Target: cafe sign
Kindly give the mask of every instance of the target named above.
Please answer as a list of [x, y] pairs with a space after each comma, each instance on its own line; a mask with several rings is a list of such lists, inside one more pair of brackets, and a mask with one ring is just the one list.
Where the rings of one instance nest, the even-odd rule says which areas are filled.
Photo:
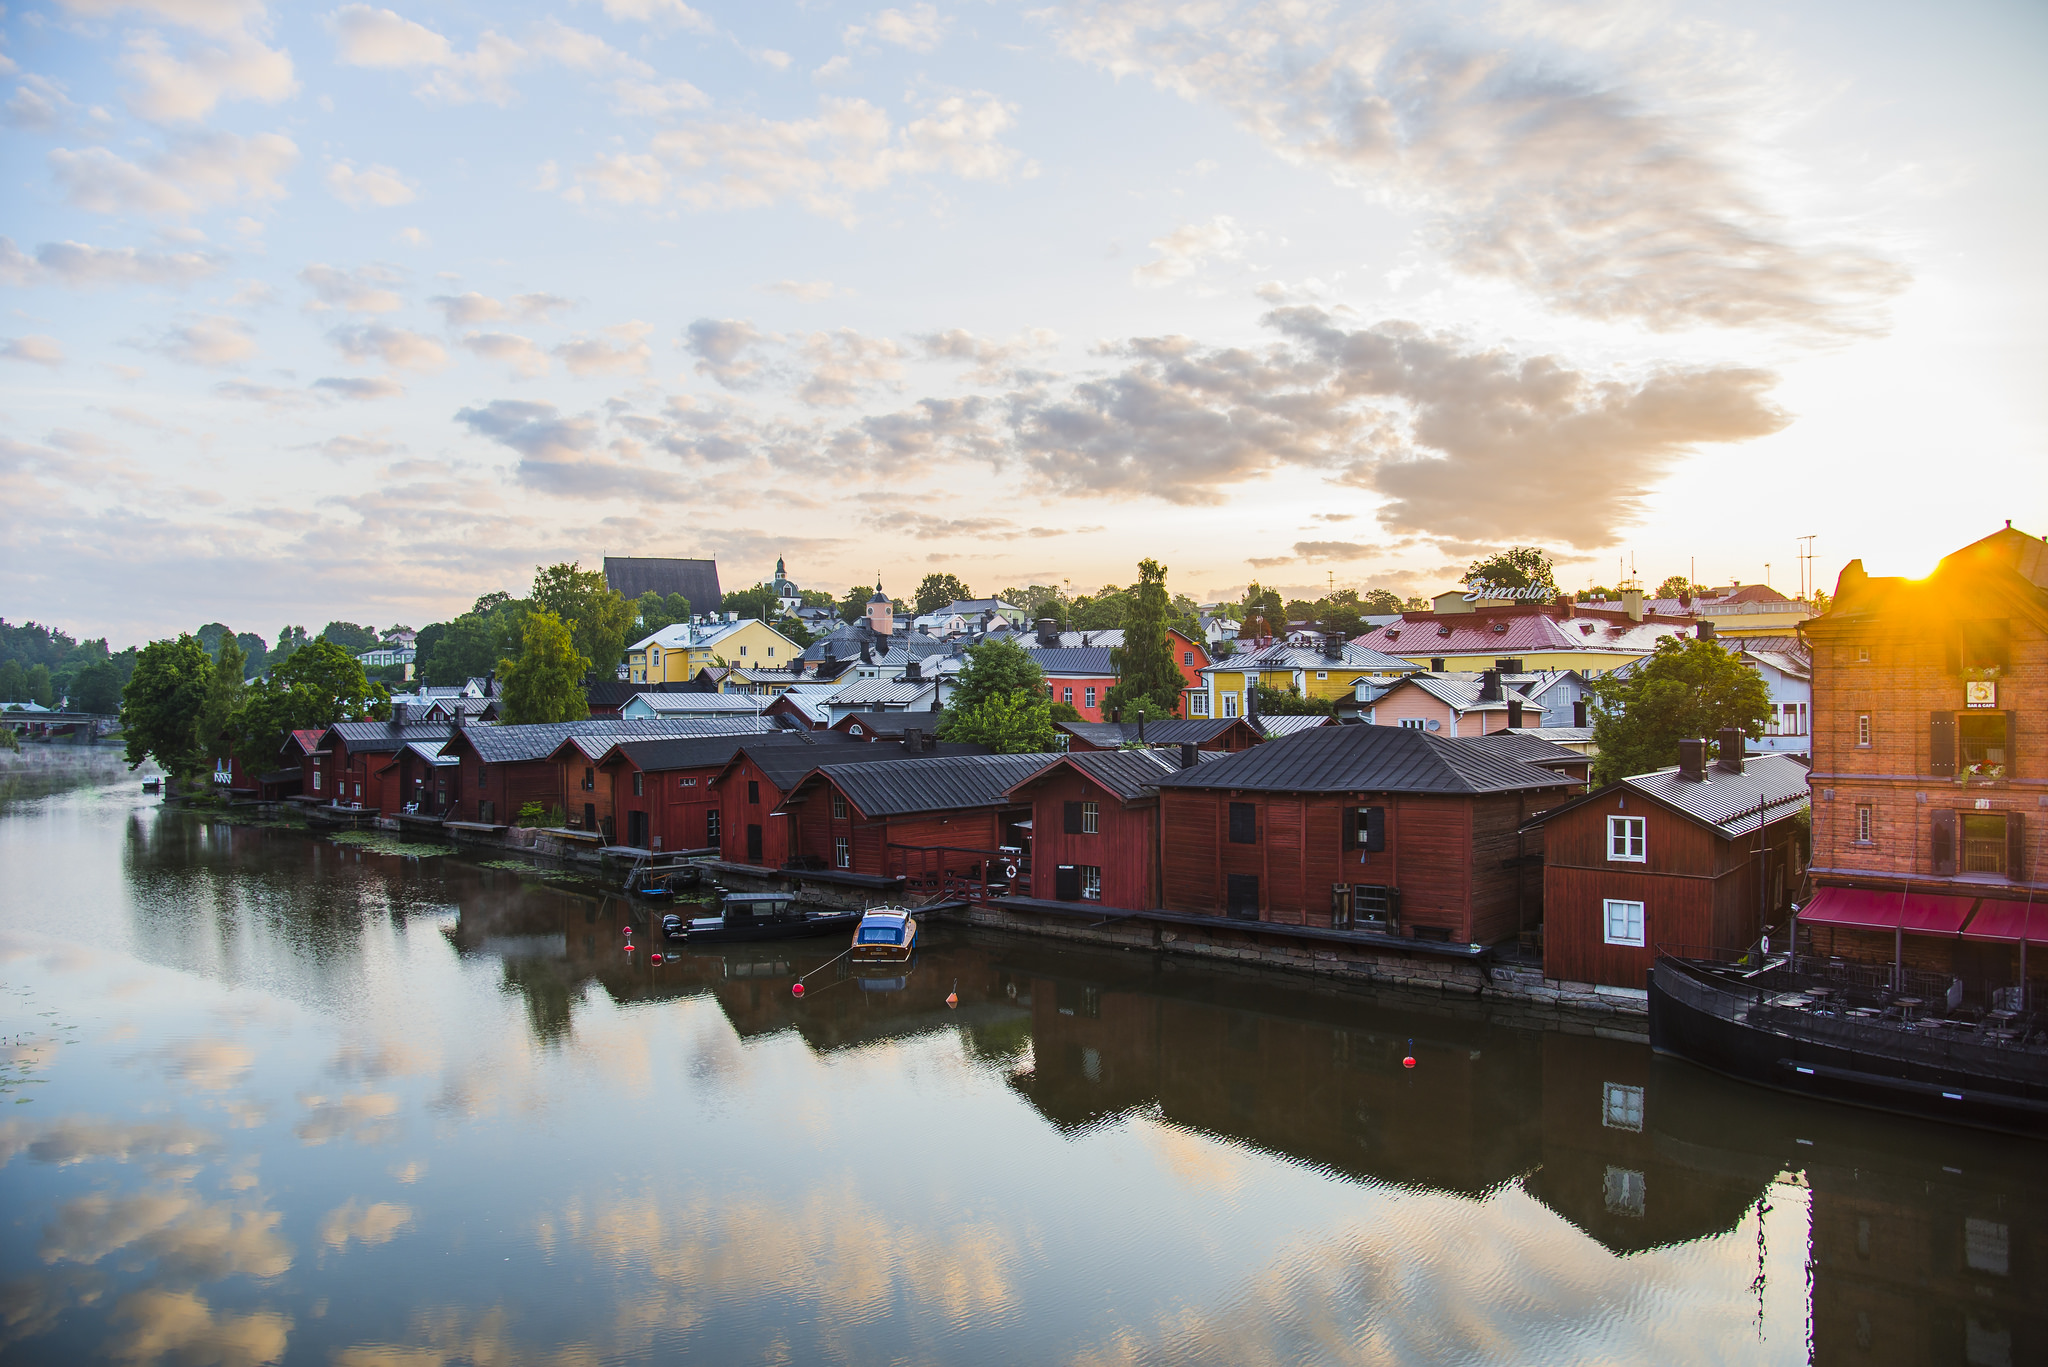
[[1997, 684], [1995, 680], [1965, 680], [1966, 707], [1970, 709], [1994, 709], [1998, 706], [1997, 699]]

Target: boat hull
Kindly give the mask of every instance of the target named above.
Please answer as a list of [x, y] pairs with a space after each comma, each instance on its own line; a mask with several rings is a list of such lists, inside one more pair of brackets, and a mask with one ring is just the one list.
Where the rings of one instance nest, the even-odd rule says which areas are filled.
[[683, 938], [685, 943], [691, 945], [750, 942], [818, 937], [849, 932], [859, 921], [859, 913], [851, 913], [843, 916], [835, 915], [812, 917], [799, 921], [773, 922], [737, 927], [724, 927], [710, 930], [688, 929]]
[[1653, 1049], [1736, 1079], [1798, 1095], [1991, 1130], [2048, 1139], [2048, 1084], [1978, 1076], [1868, 1049], [1850, 1048], [1728, 1018], [1697, 1006], [1668, 990], [1661, 964], [1648, 985], [1648, 1022]]

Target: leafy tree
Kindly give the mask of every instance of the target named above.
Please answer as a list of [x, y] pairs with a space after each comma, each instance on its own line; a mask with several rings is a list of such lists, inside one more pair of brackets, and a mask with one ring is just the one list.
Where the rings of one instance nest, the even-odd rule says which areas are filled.
[[850, 623], [857, 622], [866, 614], [868, 601], [875, 592], [875, 586], [861, 586], [857, 585], [850, 588], [847, 592], [836, 604], [841, 620]]
[[944, 740], [984, 744], [1000, 754], [1053, 752], [1057, 745], [1049, 700], [1041, 693], [1012, 693], [989, 696], [967, 707], [949, 706], [941, 730]]
[[1049, 704], [1049, 720], [1055, 724], [1063, 722], [1078, 722], [1083, 720], [1082, 714], [1074, 704], [1052, 700]]
[[1169, 597], [1165, 585], [1167, 569], [1148, 557], [1139, 563], [1140, 579], [1132, 591], [1133, 605], [1124, 623], [1124, 644], [1111, 655], [1119, 681], [1107, 691], [1103, 706], [1131, 714], [1142, 708], [1148, 717], [1177, 717], [1185, 681], [1177, 662], [1173, 643], [1167, 632]]
[[223, 623], [213, 622], [201, 626], [195, 634], [201, 645], [210, 655], [218, 658], [220, 642], [225, 638], [231, 638], [233, 634], [230, 628]]
[[246, 658], [245, 678], [259, 675], [266, 669], [268, 662], [268, 650], [264, 639], [255, 632], [238, 633], [234, 639]]
[[1832, 610], [1832, 595], [1824, 590], [1816, 589], [1812, 594], [1811, 600], [1814, 610], [1819, 614], [1825, 614]]
[[269, 665], [274, 668], [281, 663], [297, 650], [306, 646], [310, 639], [305, 629], [301, 626], [288, 625], [280, 629], [276, 646], [269, 653]]
[[1334, 700], [1305, 697], [1291, 687], [1283, 690], [1260, 684], [1255, 686], [1257, 713], [1264, 715], [1334, 715], [1335, 707]]
[[536, 608], [526, 618], [520, 656], [500, 662], [499, 671], [503, 684], [502, 717], [505, 724], [512, 725], [579, 720], [588, 716], [587, 698], [581, 682], [591, 667], [591, 658], [577, 651], [571, 627], [547, 608]]
[[231, 752], [236, 717], [245, 691], [246, 659], [235, 637], [227, 634], [221, 638], [219, 650], [213, 662], [213, 672], [198, 725], [199, 740], [210, 758]]
[[1736, 727], [1752, 738], [1760, 736], [1771, 705], [1762, 677], [1713, 641], [1666, 639], [1624, 675], [1608, 674], [1593, 681], [1594, 740], [1598, 750], [1591, 776], [1596, 785], [1676, 764], [1679, 740], [1690, 737], [1713, 738], [1722, 727]]
[[635, 616], [634, 606], [609, 586], [601, 570], [583, 571], [575, 562], [546, 567], [537, 573], [530, 601], [536, 611], [551, 613], [570, 628], [574, 649], [594, 665], [602, 677], [610, 678], [624, 657], [627, 635]]
[[693, 612], [691, 601], [680, 593], [662, 595], [651, 589], [634, 601], [639, 618], [633, 639], [637, 641], [670, 625], [689, 620]]
[[1071, 614], [1072, 605], [1067, 594], [1060, 587], [1034, 584], [1023, 588], [1012, 587], [1001, 590], [997, 595], [1001, 600], [1023, 609], [1033, 621], [1042, 618], [1050, 618], [1063, 625]]
[[934, 612], [956, 601], [968, 600], [974, 596], [970, 588], [953, 573], [928, 573], [920, 583], [915, 593], [915, 610], [919, 615]]
[[470, 611], [476, 614], [487, 616], [493, 614], [514, 601], [509, 593], [504, 591], [493, 591], [482, 595], [476, 599]]
[[375, 628], [349, 622], [335, 621], [329, 623], [320, 634], [320, 638], [337, 645], [352, 654], [359, 654], [376, 649], [379, 643]]
[[801, 606], [808, 608], [836, 609], [839, 601], [827, 591], [817, 590], [800, 590]]
[[[459, 685], [473, 677], [483, 678], [494, 670], [499, 659], [518, 653], [526, 606], [516, 600], [503, 599], [488, 614], [468, 613], [442, 625], [430, 645], [417, 646], [416, 672], [425, 683], [440, 686]], [[422, 632], [422, 637], [436, 629], [431, 627]]]
[[1555, 580], [1553, 561], [1539, 548], [1528, 546], [1514, 546], [1505, 551], [1473, 562], [1467, 570], [1466, 583], [1482, 581], [1497, 587], [1519, 588], [1533, 586], [1543, 587], [1554, 597], [1559, 591]]
[[[119, 709], [123, 682], [119, 667], [111, 661], [100, 661], [87, 666], [76, 675], [71, 694], [71, 705], [74, 710], [103, 715], [115, 714]], [[4, 685], [0, 685], [0, 699], [5, 697]], [[0, 675], [4, 675], [4, 667], [0, 667]]]
[[1081, 631], [1112, 629], [1126, 626], [1133, 604], [1135, 588], [1126, 590], [1114, 585], [1105, 585], [1093, 595], [1087, 595], [1074, 599], [1067, 615], [1069, 629]]
[[1359, 596], [1359, 603], [1361, 615], [1383, 615], [1399, 613], [1409, 606], [1400, 596], [1387, 589], [1374, 589]]
[[45, 707], [54, 707], [58, 700], [51, 672], [48, 666], [38, 662], [27, 671], [25, 679], [25, 690], [28, 700]]
[[755, 619], [771, 623], [784, 611], [772, 583], [758, 583], [749, 588], [725, 593], [722, 598], [721, 611], [737, 613], [742, 620]]
[[355, 656], [329, 641], [315, 640], [294, 653], [245, 690], [227, 728], [232, 751], [251, 768], [266, 768], [275, 763], [279, 749], [289, 731], [323, 728], [341, 720], [389, 717], [389, 691], [369, 680]]
[[1691, 598], [1701, 596], [1704, 591], [1704, 587], [1694, 583], [1683, 575], [1673, 575], [1666, 578], [1658, 587], [1654, 596], [1659, 598], [1670, 599]]
[[26, 672], [19, 663], [13, 660], [0, 664], [0, 703], [26, 702], [30, 700], [27, 693]]
[[804, 624], [801, 620], [792, 615], [784, 615], [770, 624], [800, 649], [806, 649], [818, 639]]
[[1287, 600], [1283, 607], [1284, 619], [1289, 624], [1296, 622], [1312, 622], [1318, 619], [1319, 603], [1306, 600]]
[[211, 759], [210, 747], [201, 743], [200, 724], [214, 680], [215, 664], [195, 637], [186, 633], [175, 640], [155, 640], [141, 650], [136, 670], [123, 692], [120, 716], [125, 735], [126, 757], [131, 769], [151, 758], [176, 780], [189, 779]]
[[1265, 588], [1257, 581], [1251, 581], [1240, 603], [1240, 638], [1279, 635], [1286, 622], [1284, 605], [1277, 591]]

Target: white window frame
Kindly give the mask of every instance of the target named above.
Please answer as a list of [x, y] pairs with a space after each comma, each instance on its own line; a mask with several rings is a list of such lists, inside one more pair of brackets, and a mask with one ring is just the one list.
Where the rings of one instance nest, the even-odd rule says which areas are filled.
[[1318, 671], [1316, 675], [1317, 680], [1322, 681], [1326, 681], [1329, 676], [1327, 671]]
[[738, 648], [738, 657], [746, 657], [748, 653], [748, 648], [745, 644], [741, 644]]
[[1641, 947], [1646, 946], [1646, 930], [1644, 904], [1640, 901], [1624, 899], [1603, 899], [1603, 938], [1605, 943], [1618, 946]]
[[1870, 748], [1873, 743], [1873, 729], [1871, 714], [1857, 714], [1857, 748]]
[[1081, 805], [1081, 821], [1082, 833], [1087, 834], [1099, 833], [1099, 803], [1095, 801], [1083, 801]]
[[834, 839], [835, 867], [843, 869], [851, 868], [850, 850], [850, 837], [841, 836]]
[[1084, 690], [1084, 706], [1091, 709], [1097, 706], [1097, 688], [1087, 686]]
[[1405, 729], [1426, 730], [1427, 724], [1426, 719], [1420, 718], [1402, 718], [1397, 721], [1398, 728]]
[[1856, 808], [1856, 825], [1855, 844], [1874, 844], [1874, 810], [1871, 804], [1859, 804]]
[[831, 814], [834, 819], [845, 819], [848, 814], [846, 798], [842, 793], [834, 792], [831, 799]]
[[1225, 719], [1239, 717], [1239, 695], [1233, 691], [1227, 691], [1222, 694], [1222, 715]]
[[1063, 686], [1062, 691], [1061, 701], [1070, 707], [1073, 703], [1074, 693], [1072, 686]]
[[1099, 866], [1078, 866], [1082, 900], [1101, 900], [1101, 870]]
[[1645, 1116], [1645, 1087], [1606, 1081], [1603, 1085], [1602, 1123], [1604, 1127], [1639, 1132], [1643, 1131]]
[[1189, 708], [1190, 716], [1206, 718], [1210, 715], [1210, 697], [1205, 691], [1194, 691], [1189, 694]]
[[1607, 819], [1607, 860], [1611, 862], [1647, 862], [1647, 818], [1638, 816], [1609, 815]]
[[775, 658], [776, 654], [776, 648], [771, 645], [766, 648], [767, 658]]

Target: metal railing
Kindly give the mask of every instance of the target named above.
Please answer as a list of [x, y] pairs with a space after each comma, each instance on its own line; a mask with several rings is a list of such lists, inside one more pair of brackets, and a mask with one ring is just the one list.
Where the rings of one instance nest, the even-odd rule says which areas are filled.
[[922, 846], [891, 843], [885, 847], [885, 871], [904, 877], [907, 892], [983, 901], [1010, 893], [1016, 886], [1027, 883], [1031, 874], [1029, 857], [1017, 851], [945, 846]]

